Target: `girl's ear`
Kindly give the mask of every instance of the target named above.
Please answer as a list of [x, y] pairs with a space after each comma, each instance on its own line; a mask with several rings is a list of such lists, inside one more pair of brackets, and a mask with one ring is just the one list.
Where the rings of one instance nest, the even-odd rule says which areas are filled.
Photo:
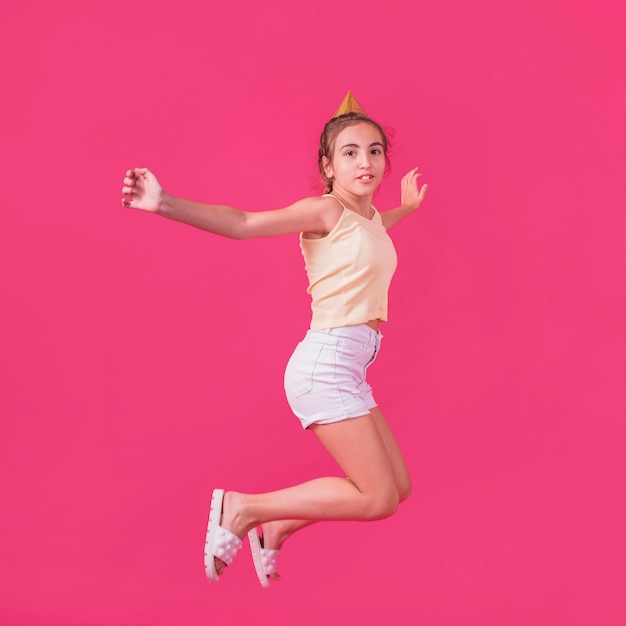
[[324, 171], [325, 174], [328, 179], [332, 179], [333, 177], [333, 170], [331, 161], [326, 156], [322, 156], [322, 164]]

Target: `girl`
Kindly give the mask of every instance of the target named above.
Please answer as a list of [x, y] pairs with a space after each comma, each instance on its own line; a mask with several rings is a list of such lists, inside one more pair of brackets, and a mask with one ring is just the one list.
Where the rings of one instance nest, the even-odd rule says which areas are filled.
[[318, 166], [327, 191], [323, 196], [305, 198], [288, 207], [272, 211], [248, 212], [225, 206], [202, 204], [168, 195], [148, 168], [136, 168], [127, 172], [122, 190], [124, 206], [155, 213], [228, 238], [241, 239], [299, 233], [312, 299], [312, 322], [309, 330], [292, 355], [285, 374], [285, 390], [292, 410], [304, 427], [311, 430], [336, 461], [346, 477], [325, 477], [270, 493], [250, 494], [213, 490], [205, 548], [205, 568], [208, 579], [215, 582], [233, 559], [247, 533], [256, 571], [262, 586], [269, 586], [269, 578], [276, 578], [276, 559], [285, 540], [302, 527], [321, 520], [376, 520], [392, 515], [411, 492], [410, 478], [400, 448], [366, 381], [366, 371], [377, 355], [382, 337], [378, 326], [387, 319], [387, 293], [397, 258], [387, 230], [421, 206], [428, 185], [419, 186], [417, 167], [404, 176], [401, 183], [401, 206], [379, 214], [372, 204], [373, 195], [387, 170], [388, 140], [381, 126], [368, 117], [349, 92], [341, 107], [326, 125], [320, 139]]

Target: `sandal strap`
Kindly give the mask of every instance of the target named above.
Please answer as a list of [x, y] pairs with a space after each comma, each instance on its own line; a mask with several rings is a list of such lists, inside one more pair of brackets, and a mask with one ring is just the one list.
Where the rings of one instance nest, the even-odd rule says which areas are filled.
[[217, 534], [213, 548], [213, 555], [228, 565], [230, 565], [243, 544], [241, 539], [228, 530], [218, 525]]
[[277, 561], [281, 550], [269, 549], [261, 548], [261, 557], [264, 571], [266, 575], [271, 575], [276, 573], [276, 569]]

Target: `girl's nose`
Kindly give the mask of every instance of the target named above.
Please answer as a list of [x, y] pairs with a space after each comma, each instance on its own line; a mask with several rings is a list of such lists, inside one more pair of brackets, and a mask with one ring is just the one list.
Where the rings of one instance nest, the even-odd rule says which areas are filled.
[[362, 154], [359, 160], [359, 166], [362, 168], [369, 168], [370, 164], [369, 154], [365, 153], [366, 154]]

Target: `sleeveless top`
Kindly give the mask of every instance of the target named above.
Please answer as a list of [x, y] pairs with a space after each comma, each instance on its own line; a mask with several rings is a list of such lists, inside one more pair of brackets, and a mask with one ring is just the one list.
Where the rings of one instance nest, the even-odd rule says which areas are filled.
[[323, 239], [307, 239], [300, 235], [300, 245], [309, 282], [308, 292], [312, 297], [312, 329], [321, 329], [360, 324], [375, 319], [388, 320], [388, 291], [392, 277], [397, 265], [397, 258], [394, 246], [383, 224], [380, 214], [373, 206], [374, 214], [370, 220], [347, 208], [340, 202], [344, 210], [337, 224]]

